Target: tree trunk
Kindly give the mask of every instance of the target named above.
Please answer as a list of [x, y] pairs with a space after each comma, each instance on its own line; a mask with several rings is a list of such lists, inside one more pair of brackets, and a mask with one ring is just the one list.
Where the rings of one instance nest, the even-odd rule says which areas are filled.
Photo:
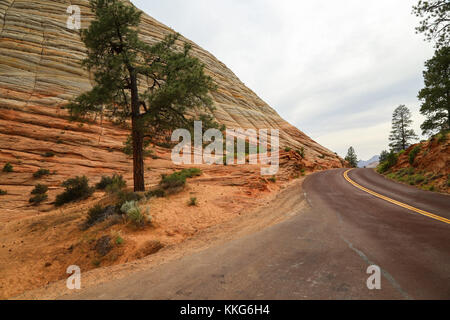
[[143, 136], [142, 129], [140, 121], [140, 109], [139, 96], [137, 84], [137, 76], [134, 70], [130, 70], [131, 90], [132, 123], [132, 131], [133, 153], [133, 166], [134, 188], [135, 192], [145, 192], [144, 169], [143, 144]]

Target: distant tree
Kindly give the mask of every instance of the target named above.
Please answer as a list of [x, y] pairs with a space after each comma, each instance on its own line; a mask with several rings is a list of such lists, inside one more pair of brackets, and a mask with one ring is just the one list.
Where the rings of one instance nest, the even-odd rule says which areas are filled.
[[413, 7], [413, 13], [417, 16], [424, 19], [420, 22], [420, 26], [416, 28], [417, 32], [423, 33], [428, 41], [436, 41], [436, 48], [445, 47], [450, 45], [450, 0], [436, 0], [424, 1], [420, 0], [417, 5]]
[[425, 88], [420, 91], [418, 97], [422, 102], [421, 113], [427, 117], [426, 121], [421, 126], [424, 135], [431, 135], [440, 131], [450, 130], [450, 47], [444, 47], [436, 51], [435, 56], [425, 63], [426, 68], [424, 75]]
[[143, 147], [145, 138], [157, 140], [160, 135], [177, 128], [190, 129], [194, 121], [185, 114], [199, 108], [212, 110], [212, 100], [208, 94], [215, 86], [211, 78], [204, 73], [204, 67], [197, 58], [190, 56], [191, 45], [185, 43], [182, 47], [177, 47], [178, 35], [168, 35], [163, 41], [149, 46], [138, 38], [139, 26], [142, 12], [138, 10], [130, 3], [119, 0], [90, 0], [90, 4], [95, 17], [88, 29], [81, 32], [82, 39], [87, 49], [87, 57], [82, 64], [94, 75], [95, 85], [92, 90], [80, 96], [67, 107], [74, 119], [101, 114], [115, 121], [126, 122], [131, 120], [131, 133], [133, 148], [133, 160], [134, 188], [136, 192], [145, 190], [144, 176]]
[[394, 152], [398, 152], [402, 150], [406, 150], [410, 146], [412, 142], [418, 139], [418, 137], [415, 133], [410, 127], [412, 123], [410, 110], [404, 105], [401, 105], [394, 110], [392, 118], [392, 130], [389, 139], [391, 142], [389, 145]]
[[350, 166], [354, 168], [356, 168], [358, 165], [358, 160], [357, 156], [353, 147], [350, 147], [348, 150], [347, 156], [345, 158], [346, 161], [349, 162]]
[[380, 164], [381, 163], [387, 160], [389, 155], [389, 152], [385, 150], [383, 150], [380, 155], [379, 160]]

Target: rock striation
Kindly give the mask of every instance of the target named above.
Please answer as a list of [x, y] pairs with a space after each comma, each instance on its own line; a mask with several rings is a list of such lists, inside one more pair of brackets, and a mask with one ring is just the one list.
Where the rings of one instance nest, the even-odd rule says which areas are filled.
[[[63, 108], [70, 100], [93, 87], [90, 74], [81, 68], [80, 63], [85, 56], [85, 50], [78, 31], [67, 28], [68, 13], [67, 9], [71, 4], [81, 7], [82, 28], [87, 28], [92, 18], [88, 0], [0, 0], [0, 166], [10, 161], [14, 166], [14, 173], [0, 176], [0, 187], [10, 186], [9, 195], [14, 195], [14, 186], [32, 186], [35, 182], [29, 176], [38, 169], [44, 167], [58, 172], [48, 179], [56, 185], [62, 179], [76, 174], [97, 175], [103, 172], [127, 172], [130, 168], [130, 160], [121, 151], [128, 132], [110, 124], [99, 121], [82, 126], [68, 121], [66, 112]], [[218, 90], [213, 96], [216, 109], [214, 115], [218, 122], [230, 128], [256, 129], [267, 128], [279, 129], [282, 147], [290, 147], [294, 150], [303, 148], [309, 167], [319, 169], [342, 167], [342, 161], [334, 153], [320, 145], [284, 120], [267, 104], [241, 82], [234, 73], [212, 55], [187, 39], [181, 38], [193, 45], [193, 52], [205, 65], [207, 71], [218, 85]], [[158, 41], [174, 31], [144, 13], [142, 20], [140, 37], [151, 44]], [[2, 200], [2, 209], [8, 208], [8, 201]], [[11, 201], [10, 208], [17, 206]], [[16, 196], [22, 192], [18, 188]]]

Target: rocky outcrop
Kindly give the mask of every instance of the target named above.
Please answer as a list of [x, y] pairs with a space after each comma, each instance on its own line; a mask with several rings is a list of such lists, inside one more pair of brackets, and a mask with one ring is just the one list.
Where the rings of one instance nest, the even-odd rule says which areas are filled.
[[[89, 74], [81, 68], [80, 63], [85, 56], [85, 50], [78, 31], [67, 29], [68, 6], [77, 5], [81, 8], [82, 28], [87, 28], [92, 17], [87, 0], [0, 0], [0, 165], [10, 162], [14, 167], [14, 172], [8, 175], [0, 174], [0, 186], [7, 190], [11, 201], [2, 199], [2, 210], [14, 209], [18, 205], [13, 200], [15, 196], [24, 198], [22, 189], [13, 189], [25, 186], [31, 188], [36, 182], [29, 176], [38, 169], [44, 167], [56, 173], [47, 178], [47, 183], [56, 187], [64, 178], [80, 174], [96, 177], [105, 172], [130, 172], [131, 161], [120, 151], [129, 132], [99, 120], [95, 123], [81, 125], [69, 122], [64, 107], [70, 100], [91, 88], [92, 84]], [[282, 148], [289, 146], [294, 150], [303, 148], [309, 167], [319, 169], [341, 166], [341, 160], [332, 152], [323, 147], [281, 118], [275, 111], [248, 88], [222, 63], [209, 53], [187, 39], [181, 39], [192, 44], [194, 53], [205, 65], [207, 71], [218, 85], [218, 90], [213, 96], [216, 109], [213, 116], [220, 122], [230, 128], [279, 128]], [[151, 43], [158, 41], [174, 31], [147, 15], [143, 15], [140, 35], [144, 41]]]
[[[0, 62], [0, 107], [16, 111], [16, 121], [21, 122], [20, 117], [24, 113], [44, 116], [43, 120], [36, 124], [46, 127], [50, 118], [56, 120], [66, 114], [60, 110], [70, 99], [91, 88], [89, 74], [80, 67], [80, 62], [85, 56], [84, 48], [77, 31], [68, 29], [66, 24], [68, 17], [66, 10], [69, 5], [77, 5], [81, 7], [82, 27], [87, 27], [91, 18], [87, 0], [69, 1], [57, 0], [53, 1], [1, 0], [0, 5]], [[282, 144], [296, 148], [305, 147], [307, 155], [312, 157], [325, 154], [334, 157], [333, 153], [316, 143], [303, 133], [286, 122], [269, 106], [239, 80], [227, 67], [208, 52], [183, 37], [182, 39], [193, 44], [193, 54], [201, 60], [218, 85], [218, 91], [214, 94], [215, 110], [214, 115], [219, 122], [231, 128], [277, 128], [281, 130]], [[165, 35], [174, 31], [145, 14], [142, 19], [141, 32], [142, 39], [150, 43], [161, 40]], [[1, 134], [9, 134], [2, 125]], [[3, 116], [2, 121], [10, 121]]]

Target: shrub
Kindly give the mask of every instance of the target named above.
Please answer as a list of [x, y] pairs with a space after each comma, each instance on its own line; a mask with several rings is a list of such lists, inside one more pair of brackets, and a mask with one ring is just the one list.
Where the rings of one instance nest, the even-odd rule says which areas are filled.
[[176, 172], [172, 174], [167, 176], [168, 175], [163, 175], [161, 180], [160, 185], [164, 190], [171, 189], [175, 189], [182, 188], [185, 186], [186, 182], [186, 176], [184, 175], [180, 172]]
[[409, 154], [409, 162], [412, 166], [414, 163], [415, 159], [420, 152], [421, 151], [421, 147], [419, 146], [417, 146], [413, 148]]
[[5, 195], [7, 195], [7, 191], [0, 189], [0, 196]]
[[290, 152], [292, 149], [289, 147], [287, 147], [283, 150], [286, 152]]
[[303, 146], [300, 150], [296, 150], [297, 153], [303, 158], [305, 158], [304, 152], [304, 148]]
[[162, 198], [166, 196], [166, 195], [165, 191], [159, 188], [157, 189], [148, 191], [146, 194], [146, 196], [148, 199], [154, 197], [158, 198]]
[[183, 169], [182, 171], [176, 172], [170, 175], [162, 175], [162, 179], [161, 180], [160, 185], [163, 190], [168, 190], [170, 189], [175, 190], [183, 188], [185, 186], [187, 178], [191, 178], [202, 175], [202, 170], [196, 168], [192, 168], [190, 169]]
[[88, 217], [86, 223], [89, 226], [91, 226], [103, 218], [105, 210], [101, 205], [97, 204], [97, 205], [91, 208], [88, 213]]
[[306, 175], [306, 171], [303, 167], [301, 170], [301, 175], [304, 176]]
[[86, 199], [92, 195], [94, 191], [94, 188], [89, 187], [89, 181], [87, 177], [83, 176], [82, 177], [78, 177], [71, 179], [66, 180], [62, 185], [65, 189], [65, 192], [57, 196], [55, 202], [56, 206], [61, 206], [67, 203], [75, 201], [82, 200]]
[[47, 193], [48, 189], [49, 188], [45, 185], [39, 184], [37, 184], [34, 189], [31, 193], [33, 195], [38, 195]]
[[120, 245], [119, 246], [123, 244], [124, 243], [124, 239], [119, 235], [117, 236], [115, 241], [116, 245]]
[[3, 168], [3, 172], [10, 173], [14, 171], [13, 168], [12, 164], [8, 162], [8, 163], [5, 164]]
[[127, 183], [126, 182], [123, 178], [123, 177], [124, 176], [115, 174], [111, 177], [103, 176], [100, 182], [96, 185], [96, 189], [101, 190], [105, 190], [111, 193], [116, 193], [125, 188]]
[[416, 183], [414, 184], [419, 184], [425, 181], [426, 178], [422, 175], [417, 175], [415, 178], [414, 182]]
[[277, 177], [275, 176], [273, 176], [267, 180], [271, 181], [269, 182], [276, 183], [277, 181]]
[[116, 206], [119, 212], [120, 211], [122, 206], [127, 202], [135, 201], [139, 201], [143, 198], [142, 197], [140, 194], [133, 192], [120, 191], [117, 193], [118, 197], [118, 202]]
[[42, 202], [47, 200], [48, 199], [48, 195], [46, 194], [38, 194], [29, 199], [29, 203], [34, 204], [36, 205], [41, 203]]
[[191, 197], [190, 199], [189, 206], [197, 206], [197, 198], [195, 197]]
[[56, 156], [55, 155], [55, 153], [51, 151], [45, 153], [41, 156], [48, 158]]
[[122, 205], [121, 210], [122, 213], [126, 214], [129, 221], [133, 223], [136, 227], [142, 227], [144, 226], [146, 222], [151, 222], [151, 217], [148, 213], [144, 215], [139, 207], [137, 202], [135, 201], [129, 201], [131, 202], [126, 202]]
[[440, 132], [436, 137], [436, 141], [437, 139], [438, 144], [440, 144], [446, 141], [447, 139], [447, 135], [450, 131], [442, 131], [444, 132]]
[[195, 177], [200, 176], [204, 173], [199, 169], [197, 168], [193, 168], [189, 169], [183, 169], [181, 172], [182, 175], [186, 176], [186, 178], [191, 178]]
[[50, 171], [47, 169], [40, 169], [34, 173], [33, 176], [34, 178], [38, 179], [44, 176], [49, 175], [50, 175]]
[[379, 173], [385, 173], [391, 168], [397, 164], [398, 160], [398, 155], [392, 151], [388, 154], [387, 159], [379, 165], [378, 169], [377, 169]]

